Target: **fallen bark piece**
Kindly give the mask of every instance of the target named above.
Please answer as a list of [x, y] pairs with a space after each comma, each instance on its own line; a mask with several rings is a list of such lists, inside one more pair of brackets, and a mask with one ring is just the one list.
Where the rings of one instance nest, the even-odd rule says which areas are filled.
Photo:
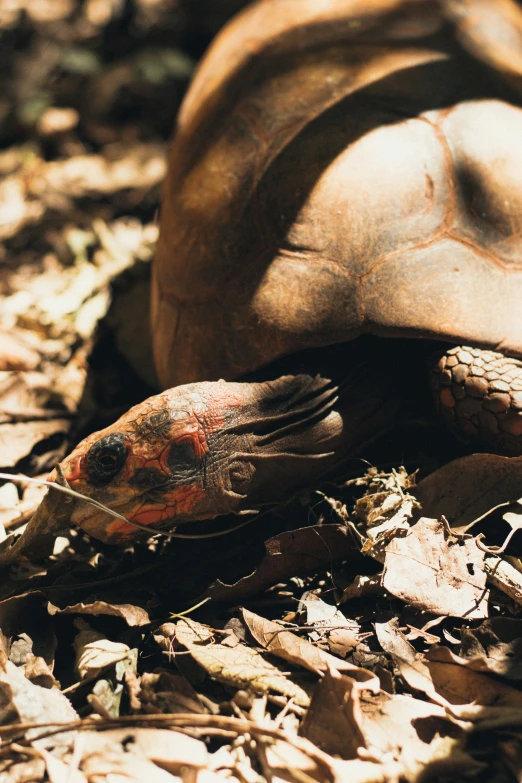
[[486, 588], [486, 574], [484, 568], [484, 554], [472, 538], [453, 535], [446, 523], [441, 520], [421, 518], [404, 537], [394, 539], [387, 545], [383, 581], [384, 588], [393, 595], [411, 605], [436, 614], [475, 619], [487, 617], [489, 592]]

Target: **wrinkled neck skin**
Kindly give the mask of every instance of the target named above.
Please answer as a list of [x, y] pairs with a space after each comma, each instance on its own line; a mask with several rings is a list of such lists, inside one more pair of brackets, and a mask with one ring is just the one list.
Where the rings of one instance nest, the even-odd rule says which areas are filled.
[[[168, 530], [180, 523], [212, 518], [229, 513], [242, 514], [258, 510], [263, 505], [281, 503], [301, 489], [313, 488], [348, 455], [353, 455], [388, 426], [397, 407], [381, 367], [372, 369], [376, 363], [363, 362], [342, 373], [340, 383], [322, 375], [302, 374], [284, 376], [262, 382], [203, 382], [172, 388], [137, 405], [114, 424], [82, 441], [62, 464], [63, 472], [72, 488], [100, 502], [138, 524]], [[77, 501], [70, 520], [95, 537], [113, 544], [144, 536], [144, 532], [82, 501]]]

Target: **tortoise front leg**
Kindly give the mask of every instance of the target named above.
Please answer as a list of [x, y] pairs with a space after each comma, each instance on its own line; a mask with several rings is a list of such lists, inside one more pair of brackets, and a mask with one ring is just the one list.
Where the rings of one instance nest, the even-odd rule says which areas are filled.
[[457, 346], [444, 353], [433, 368], [431, 375], [431, 384], [439, 410], [456, 434], [468, 440], [472, 440], [496, 453], [513, 456], [522, 454], [522, 361], [496, 352], [463, 346]]

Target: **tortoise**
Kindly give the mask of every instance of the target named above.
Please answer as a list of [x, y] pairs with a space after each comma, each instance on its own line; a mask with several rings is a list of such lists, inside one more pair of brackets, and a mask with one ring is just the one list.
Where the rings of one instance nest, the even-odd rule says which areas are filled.
[[[514, 0], [262, 0], [244, 10], [220, 33], [204, 59], [182, 106], [169, 158], [152, 283], [152, 328], [156, 368], [164, 391], [135, 407], [114, 424], [84, 439], [61, 465], [70, 486], [122, 513], [129, 525], [82, 501], [76, 505], [71, 520], [101, 539], [116, 543], [143, 533], [134, 524], [155, 529], [230, 513], [243, 514], [283, 500], [302, 487], [315, 485], [347, 456], [359, 452], [430, 379], [435, 401], [449, 424], [481, 447], [505, 454], [522, 454], [522, 133], [520, 82], [522, 71], [522, 11]], [[320, 366], [329, 346], [340, 346], [329, 371]]]

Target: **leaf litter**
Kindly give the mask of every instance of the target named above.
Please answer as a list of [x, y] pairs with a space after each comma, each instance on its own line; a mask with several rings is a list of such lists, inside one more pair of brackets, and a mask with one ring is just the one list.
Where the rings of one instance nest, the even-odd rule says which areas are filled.
[[146, 331], [149, 265], [158, 231], [155, 219], [170, 127], [201, 46], [242, 4], [241, 0], [192, 3], [136, 0], [127, 19], [124, 4], [97, 0], [38, 0], [28, 3], [14, 1], [0, 11], [0, 30], [9, 64], [0, 103], [0, 237], [0, 469], [12, 476], [0, 485], [0, 563], [0, 780], [5, 781], [141, 781], [342, 782], [522, 779], [522, 568], [519, 539], [522, 497], [522, 460], [478, 454], [435, 465], [417, 481], [419, 463], [384, 471], [371, 467], [349, 480], [311, 492], [246, 529], [207, 541], [204, 523], [198, 540], [165, 541], [160, 537], [117, 551], [71, 528], [54, 489], [44, 499], [54, 512], [46, 517], [37, 511], [46, 489], [16, 481], [19, 473], [43, 478], [83, 434], [103, 425], [156, 388]]

